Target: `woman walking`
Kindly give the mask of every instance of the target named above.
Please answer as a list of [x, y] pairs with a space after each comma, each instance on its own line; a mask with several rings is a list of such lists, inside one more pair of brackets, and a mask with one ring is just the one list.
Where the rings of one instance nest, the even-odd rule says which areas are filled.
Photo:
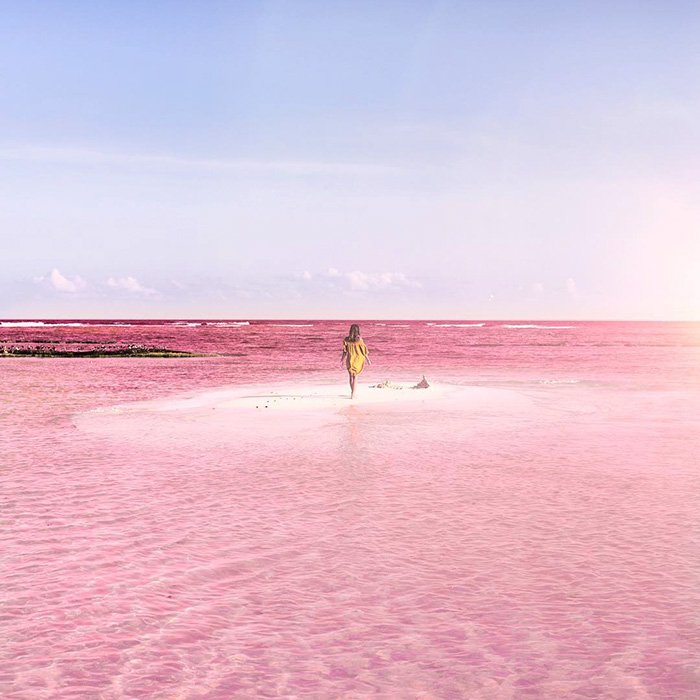
[[349, 376], [349, 382], [351, 390], [351, 400], [355, 395], [355, 388], [356, 378], [362, 371], [364, 367], [365, 361], [371, 366], [371, 362], [368, 355], [368, 350], [360, 334], [360, 327], [356, 324], [352, 324], [347, 337], [343, 340], [343, 350], [341, 358], [341, 365], [347, 369]]

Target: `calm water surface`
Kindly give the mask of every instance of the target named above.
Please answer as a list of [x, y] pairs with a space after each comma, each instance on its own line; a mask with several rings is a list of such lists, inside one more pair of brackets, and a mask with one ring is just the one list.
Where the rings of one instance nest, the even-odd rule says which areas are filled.
[[249, 322], [0, 322], [0, 343], [49, 342], [65, 348], [121, 341], [224, 354], [219, 357], [180, 359], [0, 358], [0, 526], [0, 696], [4, 698], [439, 698], [518, 699], [523, 698], [696, 699], [700, 690], [700, 325], [650, 323], [371, 321], [360, 324], [374, 361], [361, 380], [430, 381], [496, 388], [519, 401], [454, 409], [437, 401], [391, 407], [350, 405], [340, 415], [287, 427], [280, 412], [260, 417], [262, 440], [241, 433], [234, 420], [226, 431], [172, 414], [113, 434], [87, 429], [79, 417], [94, 409], [218, 387], [286, 381], [347, 384], [338, 368], [345, 321]]

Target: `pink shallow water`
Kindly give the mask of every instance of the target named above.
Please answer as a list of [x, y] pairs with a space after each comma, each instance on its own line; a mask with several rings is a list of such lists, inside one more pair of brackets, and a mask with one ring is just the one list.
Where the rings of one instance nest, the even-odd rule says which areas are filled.
[[[430, 325], [419, 322], [365, 322], [362, 329], [375, 361], [362, 381], [428, 379], [493, 389], [504, 401], [475, 401], [466, 409], [439, 400], [388, 406], [357, 403], [331, 415], [266, 413], [252, 424], [193, 412], [86, 413], [97, 408], [255, 382], [346, 382], [336, 368], [345, 322], [296, 321], [307, 325], [187, 326], [179, 325], [0, 326], [0, 340], [121, 341], [227, 353], [224, 357], [181, 359], [1, 359], [2, 544], [0, 555], [0, 695], [4, 698], [543, 698], [698, 698], [700, 688], [700, 324], [488, 323], [482, 326]], [[571, 326], [552, 328], [510, 328], [506, 325]]]

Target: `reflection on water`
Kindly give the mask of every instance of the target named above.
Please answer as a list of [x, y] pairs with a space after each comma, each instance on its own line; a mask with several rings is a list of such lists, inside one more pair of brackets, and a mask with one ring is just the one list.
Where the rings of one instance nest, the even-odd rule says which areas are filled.
[[[364, 407], [360, 399], [332, 417], [307, 416], [282, 424], [279, 412], [259, 418], [255, 440], [236, 419], [207, 422], [202, 411], [134, 414], [107, 412], [81, 422], [72, 417], [90, 409], [233, 382], [228, 360], [8, 360], [2, 362], [2, 514], [0, 694], [4, 698], [248, 698], [252, 697], [563, 698], [694, 698], [700, 696], [700, 481], [696, 456], [700, 451], [700, 387], [691, 366], [700, 359], [696, 346], [679, 343], [666, 360], [652, 347], [637, 346], [621, 359], [613, 326], [606, 351], [583, 352], [578, 372], [574, 351], [536, 372], [533, 358], [511, 366], [513, 355], [504, 350], [499, 364], [461, 366], [445, 359], [436, 376], [514, 390], [524, 403], [475, 405], [457, 411], [451, 404]], [[239, 381], [276, 376], [265, 355]], [[430, 332], [485, 333], [489, 327], [445, 327]], [[311, 331], [290, 326], [268, 331], [275, 336]]]

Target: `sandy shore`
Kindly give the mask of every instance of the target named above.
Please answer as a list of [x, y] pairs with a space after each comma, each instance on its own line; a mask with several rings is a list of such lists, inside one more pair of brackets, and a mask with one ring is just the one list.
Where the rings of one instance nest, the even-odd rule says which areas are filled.
[[81, 430], [121, 440], [175, 444], [181, 442], [204, 440], [215, 443], [232, 440], [237, 443], [274, 439], [283, 435], [334, 424], [342, 425], [347, 418], [374, 415], [381, 421], [381, 416], [404, 413], [421, 415], [420, 422], [438, 420], [441, 413], [461, 414], [474, 425], [530, 410], [530, 399], [518, 392], [504, 389], [435, 383], [426, 389], [413, 389], [414, 383], [402, 382], [393, 383], [390, 389], [365, 384], [359, 387], [355, 399], [350, 399], [349, 390], [343, 383], [319, 384], [297, 382], [220, 388], [146, 401], [100, 407], [73, 417], [73, 424]]
[[342, 383], [326, 384], [296, 383], [263, 384], [235, 387], [225, 387], [166, 398], [99, 408], [89, 413], [104, 413], [119, 414], [139, 412], [148, 413], [174, 412], [179, 413], [215, 409], [248, 413], [262, 411], [283, 412], [296, 411], [330, 414], [350, 408], [399, 408], [406, 405], [426, 404], [433, 408], [448, 407], [478, 407], [486, 405], [521, 405], [527, 401], [520, 393], [510, 390], [450, 384], [434, 383], [428, 388], [415, 388], [414, 382], [392, 382], [391, 386], [363, 385], [358, 388], [355, 398], [351, 399], [349, 389]]
[[381, 388], [376, 385], [358, 386], [355, 398], [351, 400], [349, 389], [342, 384], [291, 384], [261, 385], [202, 392], [188, 398], [150, 402], [152, 409], [165, 411], [192, 408], [243, 409], [285, 411], [324, 411], [331, 412], [353, 406], [369, 406], [415, 402], [432, 402], [455, 394], [459, 387], [447, 385], [433, 385], [426, 389], [413, 388], [414, 384], [404, 382]]

